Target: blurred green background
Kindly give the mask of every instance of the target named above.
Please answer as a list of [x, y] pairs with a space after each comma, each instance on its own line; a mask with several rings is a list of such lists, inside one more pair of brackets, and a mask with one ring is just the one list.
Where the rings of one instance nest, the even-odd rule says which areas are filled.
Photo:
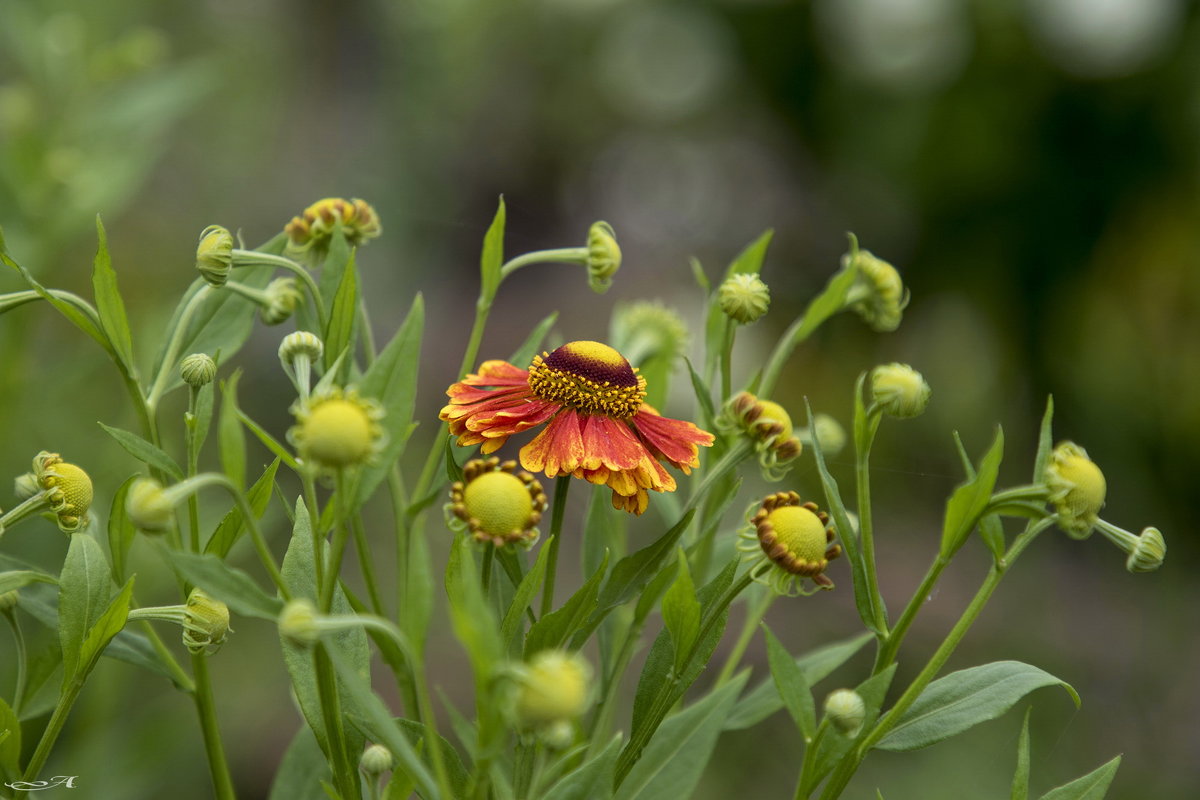
[[[12, 253], [46, 284], [87, 294], [96, 214], [103, 216], [146, 368], [174, 302], [191, 280], [195, 237], [210, 222], [241, 230], [251, 246], [269, 238], [311, 201], [330, 195], [367, 198], [379, 211], [386, 232], [359, 255], [378, 337], [390, 336], [418, 288], [429, 305], [417, 442], [422, 453], [467, 337], [475, 295], [479, 242], [501, 192], [508, 202], [508, 252], [582, 244], [590, 221], [606, 218], [616, 228], [626, 259], [609, 295], [591, 296], [577, 267], [522, 270], [503, 287], [481, 355], [502, 358], [522, 340], [532, 321], [560, 308], [559, 339], [604, 338], [613, 304], [633, 298], [659, 298], [696, 324], [702, 299], [688, 272], [689, 255], [715, 272], [767, 227], [776, 231], [763, 274], [773, 291], [772, 314], [740, 335], [736, 364], [743, 379], [836, 267], [848, 231], [900, 269], [914, 297], [899, 332], [876, 336], [848, 314], [834, 319], [792, 359], [777, 397], [799, 417], [803, 397], [846, 422], [854, 376], [880, 361], [903, 360], [922, 370], [935, 390], [928, 414], [912, 423], [885, 425], [876, 449], [878, 545], [884, 595], [900, 608], [934, 551], [943, 499], [960, 479], [949, 431], [980, 454], [999, 421], [1009, 441], [1002, 482], [1026, 479], [1045, 395], [1056, 397], [1056, 436], [1082, 443], [1109, 477], [1108, 519], [1135, 531], [1155, 523], [1171, 547], [1160, 573], [1132, 577], [1109, 544], [1047, 535], [1009, 578], [949, 666], [1010, 658], [1041, 665], [1080, 690], [1082, 710], [1049, 689], [1033, 695], [1033, 788], [1039, 793], [1125, 753], [1111, 799], [1190, 798], [1199, 795], [1200, 696], [1193, 497], [1200, 452], [1200, 164], [1200, 12], [1187, 0], [410, 0], [406, 2], [222, 0], [203, 2], [0, 0], [0, 219]], [[0, 317], [0, 480], [22, 473], [38, 449], [89, 455], [101, 510], [134, 464], [94, 423], [134, 426], [115, 373], [93, 345], [40, 303]], [[208, 796], [200, 739], [187, 700], [122, 664], [104, 663], [84, 695], [50, 770], [86, 778], [73, 797], [159, 798], [167, 775], [178, 799]], [[297, 723], [270, 626], [238, 619], [234, 638], [213, 664], [226, 739], [246, 797], [260, 796]], [[873, 754], [846, 797], [949, 798], [1006, 796], [1021, 718], [1019, 711], [917, 754]], [[800, 739], [782, 714], [755, 730], [724, 736], [698, 797], [789, 797]], [[767, 621], [795, 652], [856, 631], [847, 573], [834, 566], [839, 592], [777, 604]], [[968, 547], [915, 626], [902, 678], [943, 635], [987, 569], [983, 547]], [[280, 330], [259, 330], [242, 356], [244, 405], [279, 433], [289, 424], [284, 380], [274, 364]], [[55, 566], [66, 544], [49, 526], [32, 523], [3, 541], [6, 551]], [[170, 602], [170, 580], [145, 548], [138, 583], [141, 602]], [[450, 684], [466, 668], [452, 640], [435, 642], [433, 655]], [[813, 471], [807, 455], [787, 486], [813, 493]], [[4, 272], [0, 292], [25, 288]], [[870, 665], [852, 661], [845, 683]], [[760, 642], [750, 657], [764, 671]]]

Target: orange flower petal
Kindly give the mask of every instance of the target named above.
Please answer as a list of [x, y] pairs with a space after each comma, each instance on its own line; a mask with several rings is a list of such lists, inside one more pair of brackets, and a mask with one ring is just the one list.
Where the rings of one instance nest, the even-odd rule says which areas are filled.
[[519, 455], [522, 466], [532, 472], [543, 472], [549, 477], [556, 477], [563, 474], [569, 474], [580, 468], [584, 459], [583, 443], [580, 429], [581, 417], [572, 409], [568, 409], [551, 420], [549, 424], [536, 438], [522, 448]]
[[688, 474], [692, 467], [698, 466], [698, 446], [710, 446], [714, 439], [713, 435], [699, 428], [692, 423], [661, 416], [654, 412], [649, 406], [643, 405], [631, 421], [641, 437], [650, 447], [656, 455], [660, 455], [674, 466]]

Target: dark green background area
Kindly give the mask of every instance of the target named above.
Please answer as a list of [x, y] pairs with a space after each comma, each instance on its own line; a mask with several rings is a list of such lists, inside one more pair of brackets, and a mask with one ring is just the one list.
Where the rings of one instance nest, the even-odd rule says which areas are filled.
[[[502, 288], [481, 357], [510, 354], [535, 320], [560, 309], [559, 339], [605, 339], [614, 303], [660, 298], [700, 331], [701, 297], [687, 263], [695, 255], [713, 275], [767, 227], [776, 230], [762, 275], [773, 291], [771, 314], [739, 335], [734, 378], [748, 379], [775, 339], [836, 269], [849, 232], [900, 270], [913, 298], [898, 332], [874, 335], [849, 314], [836, 317], [792, 358], [775, 398], [800, 417], [804, 398], [847, 423], [854, 377], [879, 362], [907, 361], [928, 377], [934, 397], [924, 418], [883, 426], [874, 457], [881, 587], [896, 614], [935, 550], [944, 498], [960, 479], [951, 430], [978, 456], [1000, 422], [1008, 443], [1001, 483], [1026, 481], [1046, 395], [1055, 395], [1055, 436], [1083, 444], [1109, 478], [1105, 518], [1134, 531], [1156, 524], [1171, 548], [1158, 574], [1131, 576], [1107, 542], [1046, 534], [1007, 580], [949, 667], [1013, 658], [1043, 666], [1080, 690], [1082, 710], [1049, 689], [1033, 695], [1033, 788], [1039, 793], [1125, 753], [1111, 799], [1192, 798], [1200, 789], [1194, 761], [1200, 734], [1194, 488], [1200, 460], [1200, 164], [1200, 13], [1188, 0], [1108, 0], [1094, 4], [1041, 0], [695, 0], [462, 0], [149, 3], [0, 0], [0, 219], [12, 254], [47, 284], [86, 294], [98, 212], [105, 222], [145, 371], [176, 298], [192, 280], [194, 242], [206, 224], [226, 224], [255, 246], [320, 196], [365, 197], [379, 210], [385, 234], [358, 254], [378, 339], [390, 337], [418, 288], [429, 304], [414, 458], [424, 449], [468, 334], [477, 290], [479, 244], [501, 193], [508, 204], [507, 253], [583, 244], [589, 223], [602, 218], [614, 225], [626, 258], [609, 295], [592, 296], [578, 267], [539, 266], [520, 272]], [[7, 485], [44, 448], [81, 462], [95, 475], [100, 510], [135, 465], [94, 423], [134, 427], [117, 377], [98, 349], [39, 304], [0, 317], [0, 507], [14, 504]], [[106, 662], [87, 689], [50, 768], [103, 779], [127, 798], [160, 797], [161, 775], [179, 775], [179, 798], [205, 797], [206, 771], [189, 703], [128, 667]], [[213, 667], [223, 727], [248, 798], [264, 785], [297, 724], [270, 626], [243, 619]], [[927, 799], [1007, 796], [1021, 714], [1017, 712], [915, 755], [875, 753], [846, 796]], [[783, 714], [758, 729], [723, 737], [699, 797], [790, 797], [801, 742]], [[777, 603], [767, 621], [794, 653], [856, 631], [845, 565], [833, 566], [837, 592]], [[987, 570], [983, 548], [972, 542], [918, 620], [898, 677], [913, 675]], [[244, 406], [280, 436], [289, 424], [287, 388], [274, 356], [282, 329], [259, 329], [240, 357]], [[52, 526], [31, 522], [3, 540], [4, 550], [54, 567], [66, 546]], [[148, 547], [140, 551], [139, 598], [172, 603], [170, 581]], [[470, 702], [457, 647], [449, 638], [431, 647], [455, 701]], [[809, 456], [783, 485], [813, 495], [817, 484]], [[817, 693], [854, 681], [869, 665], [853, 662]], [[667, 411], [686, 415], [687, 383], [677, 379]], [[23, 288], [15, 274], [0, 272], [0, 293]], [[765, 674], [764, 648], [757, 639], [748, 658]], [[851, 481], [847, 455], [833, 468]]]

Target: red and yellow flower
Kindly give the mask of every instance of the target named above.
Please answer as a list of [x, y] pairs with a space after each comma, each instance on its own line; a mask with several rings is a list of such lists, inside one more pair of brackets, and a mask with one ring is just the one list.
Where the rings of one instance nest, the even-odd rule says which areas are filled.
[[677, 483], [662, 464], [666, 463], [688, 474], [698, 463], [698, 446], [711, 446], [714, 436], [689, 422], [664, 417], [644, 402], [646, 381], [615, 348], [593, 341], [575, 341], [535, 358], [528, 371], [499, 360], [485, 361], [477, 371], [446, 390], [451, 402], [439, 412], [463, 447], [479, 444], [484, 455], [500, 448], [510, 436], [541, 425], [546, 427], [520, 451], [520, 462], [527, 471], [545, 473], [549, 478], [570, 475], [612, 488], [614, 507], [640, 515], [648, 504], [648, 491], [674, 491]]

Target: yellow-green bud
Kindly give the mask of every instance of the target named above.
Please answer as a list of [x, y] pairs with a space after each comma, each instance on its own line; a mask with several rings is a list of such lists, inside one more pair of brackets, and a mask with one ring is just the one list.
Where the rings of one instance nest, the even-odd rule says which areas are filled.
[[289, 602], [280, 613], [277, 622], [281, 636], [296, 646], [307, 648], [312, 646], [318, 641], [320, 633], [317, 618], [317, 610], [313, 603], [305, 598], [298, 598]]
[[198, 389], [210, 383], [214, 380], [217, 370], [216, 362], [208, 355], [203, 353], [196, 353], [188, 356], [183, 359], [180, 366], [180, 373], [182, 380], [192, 388]]
[[770, 300], [769, 287], [762, 281], [757, 273], [738, 273], [732, 275], [721, 284], [718, 291], [718, 302], [723, 313], [738, 323], [743, 325], [755, 322], [768, 311]]
[[32, 473], [26, 473], [17, 477], [14, 481], [14, 493], [19, 500], [26, 500], [41, 491], [36, 476]]
[[67, 533], [74, 533], [87, 526], [88, 520], [88, 511], [94, 495], [92, 481], [85, 471], [76, 465], [64, 462], [58, 454], [42, 451], [33, 459], [35, 481], [41, 488], [51, 511], [55, 513], [59, 529]]
[[848, 296], [850, 307], [874, 330], [880, 332], [894, 331], [900, 325], [903, 309], [908, 305], [909, 295], [897, 271], [892, 265], [876, 257], [867, 250], [858, 250], [854, 253], [843, 255], [843, 265], [848, 267], [852, 264], [857, 267], [857, 278]]
[[277, 325], [289, 319], [303, 298], [303, 292], [298, 288], [295, 278], [285, 277], [272, 280], [264, 290], [267, 301], [266, 305], [260, 307], [260, 317], [266, 325]]
[[931, 389], [920, 373], [905, 364], [892, 363], [875, 367], [871, 375], [871, 391], [873, 399], [887, 415], [898, 418], [910, 418], [918, 416], [924, 412], [930, 397]]
[[1146, 527], [1137, 538], [1137, 542], [1127, 558], [1126, 569], [1132, 573], [1141, 573], [1154, 571], [1158, 569], [1165, 559], [1166, 547], [1165, 541], [1160, 531], [1153, 527]]
[[562, 722], [570, 722], [582, 715], [590, 703], [592, 670], [588, 662], [576, 653], [558, 650], [547, 650], [535, 654], [522, 671], [515, 709], [518, 721], [526, 728], [540, 728]]
[[150, 478], [138, 478], [130, 487], [126, 496], [126, 513], [135, 527], [147, 533], [160, 533], [168, 530], [174, 525], [174, 505], [159, 482]]
[[292, 406], [298, 422], [289, 432], [289, 438], [298, 448], [303, 458], [319, 466], [334, 469], [364, 463], [374, 456], [382, 445], [383, 432], [379, 422], [383, 413], [377, 402], [362, 398], [354, 391], [335, 388]]
[[227, 281], [232, 269], [235, 243], [232, 235], [226, 228], [212, 224], [201, 233], [196, 253], [196, 267], [207, 283], [216, 288], [222, 287]]
[[13, 589], [0, 594], [0, 613], [8, 612], [17, 607], [19, 599], [19, 589]]
[[855, 737], [861, 728], [866, 716], [866, 708], [863, 698], [856, 692], [850, 689], [838, 689], [828, 695], [825, 701], [824, 708], [826, 717], [837, 730], [850, 737]]
[[229, 629], [230, 614], [226, 604], [213, 598], [199, 588], [194, 588], [189, 594], [186, 605], [186, 618], [184, 624], [183, 643], [192, 654], [209, 653], [215, 653], [224, 642]]
[[819, 413], [813, 417], [813, 432], [821, 445], [823, 454], [827, 457], [833, 457], [839, 454], [846, 444], [847, 440], [845, 429], [835, 418], [827, 414]]
[[394, 764], [394, 758], [390, 750], [379, 744], [373, 744], [365, 749], [360, 758], [359, 769], [369, 777], [374, 777], [391, 770]]
[[621, 266], [622, 255], [611, 224], [599, 220], [590, 227], [587, 240], [589, 285], [592, 290], [598, 293], [603, 293], [611, 286], [612, 278]]
[[1082, 539], [1090, 535], [1099, 518], [1099, 513], [1105, 503], [1106, 491], [1106, 480], [1101, 470], [1088, 456], [1086, 450], [1069, 441], [1058, 444], [1052, 452], [1046, 467], [1044, 479], [1051, 491], [1050, 500], [1057, 512], [1059, 527], [1074, 538]]
[[290, 362], [301, 356], [307, 357], [310, 363], [318, 363], [322, 356], [324, 351], [322, 340], [315, 334], [305, 331], [297, 331], [287, 335], [282, 339], [278, 354], [281, 361], [285, 363]]
[[326, 247], [332, 234], [339, 221], [347, 242], [355, 247], [381, 234], [381, 224], [373, 206], [360, 199], [324, 198], [307, 207], [300, 216], [294, 217], [284, 228], [289, 240], [289, 250], [302, 252], [315, 247], [319, 249]]

